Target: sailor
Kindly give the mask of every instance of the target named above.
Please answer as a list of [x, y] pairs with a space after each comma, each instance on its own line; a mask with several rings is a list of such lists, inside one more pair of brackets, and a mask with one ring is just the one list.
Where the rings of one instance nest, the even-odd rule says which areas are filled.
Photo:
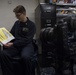
[[11, 32], [10, 30], [11, 34], [16, 38], [10, 42], [8, 42], [8, 43], [4, 45], [4, 49], [5, 50], [1, 51], [0, 55], [0, 59], [2, 71], [3, 75], [15, 75], [14, 72], [13, 63], [12, 62], [13, 60], [12, 59], [20, 54], [21, 59], [23, 63], [22, 62], [24, 70], [24, 75], [32, 75], [32, 68], [31, 63], [32, 65], [31, 58], [32, 57], [34, 53], [34, 49], [33, 42], [32, 43], [34, 35], [36, 31], [35, 24], [30, 20], [29, 19], [26, 15], [26, 9], [23, 7], [25, 6], [19, 5], [12, 11], [14, 12], [17, 19], [18, 19], [14, 24], [14, 25], [11, 30]]

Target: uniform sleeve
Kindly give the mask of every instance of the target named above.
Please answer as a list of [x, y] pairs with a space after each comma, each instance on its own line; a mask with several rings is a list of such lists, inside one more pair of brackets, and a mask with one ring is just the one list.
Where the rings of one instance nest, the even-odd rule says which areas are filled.
[[29, 31], [27, 32], [26, 36], [22, 38], [22, 37], [16, 40], [13, 44], [15, 47], [25, 46], [31, 42], [36, 31], [36, 28], [34, 24], [29, 27]]

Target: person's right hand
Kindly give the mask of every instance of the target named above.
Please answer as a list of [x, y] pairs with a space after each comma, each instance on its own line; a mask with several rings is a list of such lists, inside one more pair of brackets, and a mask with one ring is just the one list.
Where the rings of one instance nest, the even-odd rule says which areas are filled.
[[14, 44], [10, 42], [3, 45], [5, 46], [3, 47], [8, 48], [12, 46]]

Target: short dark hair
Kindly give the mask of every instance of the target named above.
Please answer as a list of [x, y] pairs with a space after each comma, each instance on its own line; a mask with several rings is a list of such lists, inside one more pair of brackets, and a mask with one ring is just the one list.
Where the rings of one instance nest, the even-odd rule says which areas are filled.
[[12, 11], [15, 13], [22, 13], [26, 12], [26, 9], [23, 7], [25, 6], [19, 5]]

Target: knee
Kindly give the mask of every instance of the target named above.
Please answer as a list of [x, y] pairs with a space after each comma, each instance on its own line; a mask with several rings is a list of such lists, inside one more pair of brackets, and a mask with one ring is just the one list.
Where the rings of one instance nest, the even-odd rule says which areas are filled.
[[32, 58], [28, 55], [23, 55], [22, 54], [21, 59], [25, 61], [26, 60], [30, 60]]

